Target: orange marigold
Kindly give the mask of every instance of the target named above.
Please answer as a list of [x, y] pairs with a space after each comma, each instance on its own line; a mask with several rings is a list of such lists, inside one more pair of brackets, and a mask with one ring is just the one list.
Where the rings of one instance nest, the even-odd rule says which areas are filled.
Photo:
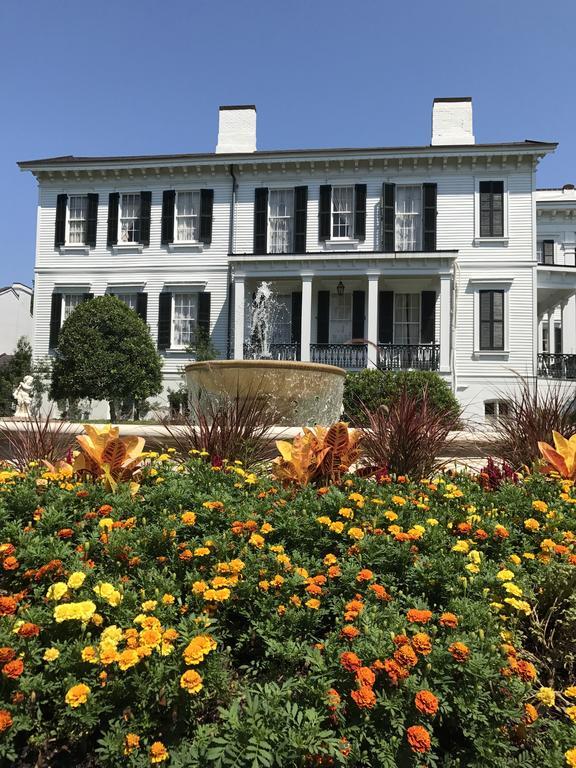
[[443, 612], [440, 617], [439, 623], [442, 627], [449, 628], [456, 628], [458, 625], [458, 617], [454, 614], [450, 612]]
[[437, 712], [439, 703], [437, 697], [428, 690], [421, 690], [416, 693], [415, 698], [415, 706], [422, 714], [433, 716]]
[[8, 710], [4, 709], [0, 709], [0, 732], [3, 732], [10, 728], [13, 722], [11, 714]]
[[357, 575], [356, 580], [360, 582], [373, 580], [374, 576], [373, 572], [369, 569], [361, 569]]
[[140, 745], [140, 737], [136, 734], [132, 733], [128, 733], [125, 737], [124, 748], [124, 755], [129, 756], [134, 750], [139, 749]]
[[12, 570], [16, 570], [20, 564], [16, 557], [12, 556], [8, 556], [3, 561], [3, 568], [7, 571]]
[[461, 663], [465, 663], [468, 659], [470, 655], [470, 650], [464, 643], [458, 642], [454, 642], [449, 646], [448, 650], [453, 657], [456, 662]]
[[409, 676], [409, 671], [405, 668], [401, 666], [393, 659], [386, 659], [384, 662], [384, 668], [392, 684], [396, 685], [402, 680]]
[[425, 633], [418, 633], [413, 636], [411, 643], [413, 648], [416, 652], [421, 654], [425, 656], [430, 654], [432, 649], [432, 643], [430, 637]]
[[535, 679], [537, 675], [537, 671], [533, 664], [529, 662], [524, 660], [520, 660], [517, 665], [517, 672], [520, 678], [525, 682], [529, 682]]
[[526, 703], [524, 706], [524, 713], [522, 719], [526, 725], [530, 725], [534, 723], [538, 718], [538, 712], [536, 708], [530, 703]]
[[340, 636], [346, 639], [351, 640], [357, 637], [361, 633], [358, 629], [352, 625], [346, 625], [341, 629]]
[[10, 647], [0, 647], [0, 663], [4, 664], [10, 661], [14, 658], [16, 654], [15, 650]]
[[374, 692], [371, 687], [363, 685], [356, 690], [351, 692], [351, 697], [359, 708], [372, 708], [376, 702], [376, 698]]
[[62, 539], [67, 539], [73, 537], [74, 533], [73, 529], [69, 528], [64, 528], [60, 530], [59, 529], [57, 536]]
[[398, 647], [410, 643], [410, 640], [407, 635], [401, 634], [393, 637], [393, 642], [397, 648]]
[[156, 764], [164, 761], [168, 759], [169, 755], [168, 751], [163, 743], [159, 741], [152, 743], [150, 750], [150, 760], [151, 764]]
[[339, 706], [341, 702], [341, 698], [339, 692], [332, 688], [327, 691], [328, 705], [329, 709], [334, 710]]
[[430, 620], [432, 616], [432, 612], [428, 610], [410, 609], [407, 613], [406, 617], [409, 622], [414, 623], [426, 624]]
[[342, 653], [340, 657], [340, 663], [342, 667], [348, 671], [353, 672], [360, 668], [362, 665], [362, 663], [358, 656], [355, 653], [346, 651]]
[[40, 627], [33, 623], [28, 622], [24, 622], [18, 629], [18, 634], [23, 637], [29, 637], [38, 636], [40, 632]]
[[24, 669], [24, 665], [21, 659], [15, 659], [5, 664], [2, 668], [2, 671], [5, 676], [11, 679], [16, 679], [23, 673]]
[[418, 660], [414, 651], [410, 645], [406, 644], [399, 647], [394, 654], [394, 658], [399, 665], [407, 668], [415, 666]]
[[373, 686], [375, 682], [375, 674], [370, 668], [365, 666], [361, 666], [355, 672], [358, 683], [362, 686]]
[[429, 751], [431, 746], [430, 736], [427, 730], [421, 726], [410, 726], [407, 730], [407, 739], [412, 751], [419, 753], [425, 753]]
[[388, 593], [384, 587], [378, 584], [372, 584], [368, 587], [374, 594], [378, 600], [386, 601], [387, 602], [392, 600], [391, 596]]

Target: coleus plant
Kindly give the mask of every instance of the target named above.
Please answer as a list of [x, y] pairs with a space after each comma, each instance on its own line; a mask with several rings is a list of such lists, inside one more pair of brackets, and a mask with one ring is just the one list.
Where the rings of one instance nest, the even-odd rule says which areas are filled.
[[568, 439], [557, 432], [553, 430], [554, 447], [545, 442], [539, 442], [538, 446], [543, 457], [548, 463], [542, 470], [547, 473], [556, 473], [565, 479], [576, 479], [576, 434]]

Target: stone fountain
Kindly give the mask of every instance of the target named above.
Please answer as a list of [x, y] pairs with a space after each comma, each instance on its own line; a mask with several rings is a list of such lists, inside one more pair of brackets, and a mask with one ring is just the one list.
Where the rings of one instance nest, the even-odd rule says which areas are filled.
[[236, 398], [258, 398], [264, 400], [269, 408], [273, 422], [281, 426], [297, 426], [334, 423], [341, 416], [345, 371], [335, 366], [290, 360], [274, 359], [273, 348], [274, 328], [282, 309], [274, 296], [270, 283], [263, 282], [257, 288], [251, 308], [249, 325], [250, 339], [247, 350], [250, 359], [238, 360], [219, 360], [191, 363], [184, 369], [191, 402], [232, 400]]

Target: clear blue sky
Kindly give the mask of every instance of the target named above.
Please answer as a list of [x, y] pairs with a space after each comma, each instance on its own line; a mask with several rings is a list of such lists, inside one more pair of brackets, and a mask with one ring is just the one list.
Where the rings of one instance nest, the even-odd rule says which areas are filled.
[[260, 149], [335, 146], [428, 144], [430, 140], [431, 107], [434, 96], [473, 96], [476, 140], [481, 142], [532, 139], [560, 141], [558, 153], [541, 163], [538, 185], [555, 186], [576, 180], [576, 0], [482, 0], [412, 0], [408, 2], [379, 0], [100, 0], [94, 4], [78, 0], [0, 0], [0, 286], [13, 281], [32, 282], [35, 244], [36, 186], [34, 178], [17, 170], [16, 161], [58, 155], [103, 155], [214, 151], [219, 104], [256, 103], [258, 110], [258, 145]]

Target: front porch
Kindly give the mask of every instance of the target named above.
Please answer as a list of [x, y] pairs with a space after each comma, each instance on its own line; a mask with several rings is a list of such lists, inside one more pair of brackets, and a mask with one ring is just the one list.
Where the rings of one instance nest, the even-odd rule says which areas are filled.
[[253, 262], [235, 266], [233, 277], [231, 347], [229, 356], [238, 359], [259, 356], [259, 350], [255, 350], [251, 317], [255, 293], [259, 284], [264, 281], [270, 284], [278, 308], [267, 348], [272, 359], [306, 361], [333, 365], [347, 369], [380, 368], [386, 370], [425, 370], [450, 373], [450, 333], [452, 294], [452, 257], [397, 259], [386, 269], [378, 269], [378, 264], [362, 264], [357, 254], [348, 262], [341, 255], [338, 262], [324, 262], [321, 268], [304, 272], [300, 263], [287, 267], [284, 259], [283, 271], [293, 270], [293, 274], [277, 275], [269, 263]]
[[576, 380], [576, 277], [573, 266], [570, 270], [562, 269], [551, 270], [547, 266], [538, 266], [538, 339], [537, 376], [550, 379], [569, 380]]

